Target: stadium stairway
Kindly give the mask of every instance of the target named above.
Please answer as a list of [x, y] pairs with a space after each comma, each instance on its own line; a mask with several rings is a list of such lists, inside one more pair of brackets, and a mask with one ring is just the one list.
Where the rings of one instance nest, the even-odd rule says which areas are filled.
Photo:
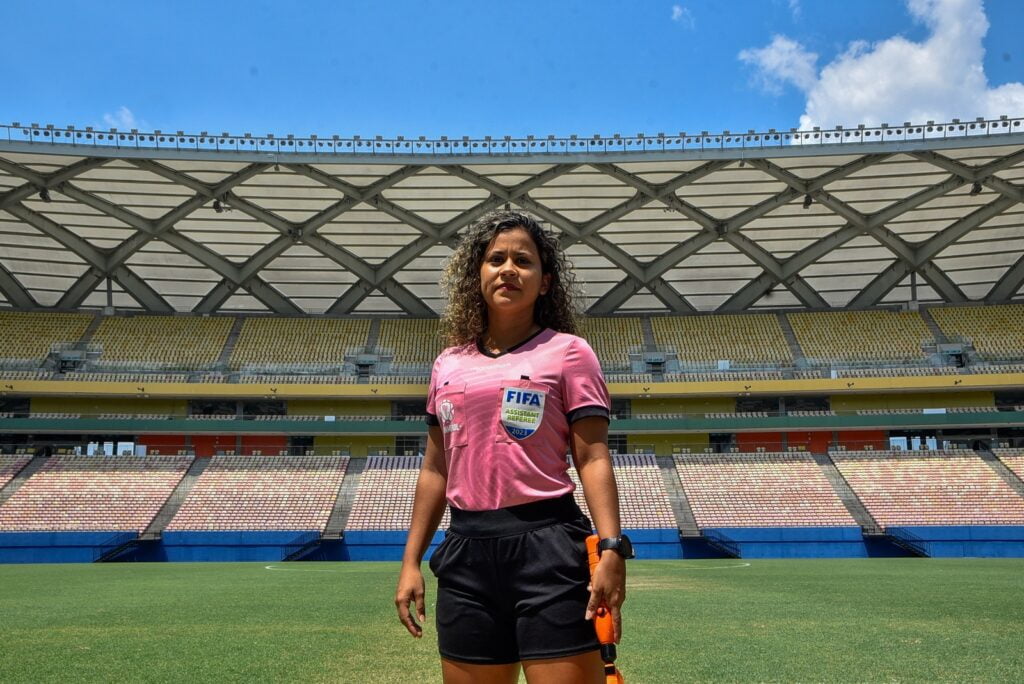
[[798, 366], [802, 365], [805, 358], [801, 347], [790, 322], [784, 313], [776, 313], [783, 335], [794, 359], [794, 363]]
[[944, 332], [941, 329], [930, 313], [926, 308], [921, 308], [918, 312], [920, 316], [934, 337], [936, 342], [942, 344], [949, 342], [948, 338]]
[[343, 536], [343, 531], [347, 523], [358, 488], [362, 473], [367, 466], [368, 458], [350, 459], [333, 508], [322, 535], [322, 539], [329, 541], [340, 540]]
[[227, 367], [240, 335], [245, 320], [244, 316], [235, 318], [217, 362], [219, 367]]
[[680, 481], [673, 459], [669, 457], [659, 457], [657, 462], [660, 469], [679, 529], [680, 536], [684, 539], [701, 539], [702, 535], [696, 523], [694, 515]]
[[1012, 471], [992, 452], [988, 450], [978, 450], [977, 452], [980, 458], [988, 464], [1000, 477], [1005, 482], [1019, 495], [1024, 497], [1024, 482]]
[[43, 455], [37, 455], [28, 462], [0, 491], [0, 505], [2, 505], [46, 462], [47, 457]]
[[376, 349], [379, 342], [382, 323], [380, 317], [374, 317], [371, 321], [366, 342], [366, 349], [371, 351]]
[[738, 544], [724, 535], [712, 530], [707, 530], [703, 536], [709, 546], [718, 551], [726, 557], [733, 558], [740, 558], [742, 554]]
[[196, 458], [171, 494], [151, 522], [138, 538], [143, 541], [159, 540], [162, 532], [178, 511], [198, 479], [212, 459], [208, 458]]
[[884, 532], [857, 496], [827, 453], [812, 453], [812, 456], [830, 483], [833, 489], [855, 521], [860, 525], [864, 537], [879, 537], [884, 536]]
[[82, 335], [76, 343], [76, 349], [83, 349], [87, 347], [99, 327], [103, 321], [104, 317], [101, 313], [97, 313], [93, 318]]
[[658, 350], [650, 317], [646, 316], [641, 318], [641, 329], [643, 338], [644, 350], [650, 352], [654, 352]]

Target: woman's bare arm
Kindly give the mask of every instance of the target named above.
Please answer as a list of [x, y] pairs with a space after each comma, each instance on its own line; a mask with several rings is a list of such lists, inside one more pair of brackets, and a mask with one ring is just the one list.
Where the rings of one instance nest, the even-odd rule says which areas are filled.
[[395, 602], [401, 622], [414, 637], [422, 637], [422, 627], [411, 614], [410, 603], [415, 605], [417, 618], [421, 624], [426, 619], [424, 582], [420, 565], [432, 538], [437, 529], [444, 512], [447, 475], [443, 445], [443, 435], [439, 426], [430, 426], [428, 433], [427, 446], [417, 481], [411, 522], [403, 557], [401, 570], [395, 597]]
[[[571, 445], [574, 462], [578, 472], [592, 520], [600, 538], [618, 537], [621, 533], [617, 488], [607, 443], [608, 421], [601, 417], [586, 417], [571, 424]], [[591, 598], [587, 608], [586, 618], [591, 619], [597, 608], [604, 603], [609, 609], [613, 617], [615, 629], [615, 641], [621, 637], [621, 617], [620, 608], [625, 599], [625, 560], [616, 552], [607, 552], [603, 554], [591, 582]]]

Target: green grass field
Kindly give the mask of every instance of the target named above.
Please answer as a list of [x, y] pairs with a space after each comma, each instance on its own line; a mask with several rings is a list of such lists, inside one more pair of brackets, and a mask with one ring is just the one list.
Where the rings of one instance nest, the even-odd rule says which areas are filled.
[[[186, 564], [0, 565], [0, 681], [243, 681], [430, 682], [440, 680], [432, 626], [421, 641], [408, 637], [397, 621], [391, 604], [397, 563], [288, 563]], [[631, 564], [624, 636], [619, 661], [629, 684], [695, 681], [1022, 681], [1024, 671], [1024, 559], [869, 559], [855, 560], [737, 561], [641, 561]]]

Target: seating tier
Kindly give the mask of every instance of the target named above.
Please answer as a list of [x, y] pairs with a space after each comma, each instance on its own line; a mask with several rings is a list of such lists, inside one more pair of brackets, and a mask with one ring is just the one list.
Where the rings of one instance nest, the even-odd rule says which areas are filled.
[[176, 456], [55, 456], [49, 458], [0, 508], [0, 531], [142, 531], [148, 526], [184, 475], [192, 461], [192, 457]]
[[78, 342], [85, 332], [94, 314], [60, 313], [36, 313], [5, 310], [0, 312], [0, 358], [40, 362], [47, 357], [53, 344], [63, 344], [72, 345]]
[[992, 449], [995, 454], [1004, 464], [1008, 469], [1016, 475], [1019, 479], [1024, 480], [1024, 449], [1019, 448], [1011, 449], [999, 448], [1001, 449]]
[[948, 335], [969, 338], [977, 351], [992, 359], [1007, 358], [1019, 358], [1024, 356], [1024, 304], [1009, 304], [978, 307], [930, 307], [929, 312], [942, 331]]
[[31, 456], [21, 455], [0, 455], [0, 489], [3, 489], [31, 459]]
[[859, 361], [885, 360], [894, 361], [910, 360], [920, 362], [927, 358], [922, 348], [922, 343], [934, 338], [920, 314], [913, 312], [879, 310], [847, 311], [792, 313], [786, 315], [805, 356], [811, 360], [836, 360]]
[[631, 348], [642, 348], [644, 343], [641, 318], [631, 317], [610, 317], [606, 318], [590, 317], [582, 317], [579, 321], [579, 334], [590, 344], [604, 367], [610, 369], [628, 369], [630, 365], [629, 352]]
[[681, 362], [713, 363], [719, 360], [728, 360], [741, 363], [793, 363], [792, 355], [777, 317], [769, 314], [744, 315], [672, 316], [650, 318], [656, 344], [661, 348], [670, 347], [675, 349]]
[[930, 525], [1024, 525], [1024, 499], [1015, 492], [995, 472], [971, 450], [947, 450], [930, 452], [866, 451], [839, 451], [831, 453], [833, 460], [844, 477], [876, 521], [883, 526]]
[[139, 315], [127, 317], [105, 317], [93, 335], [90, 343], [102, 346], [101, 364], [110, 365], [140, 365], [171, 366], [184, 369], [195, 369], [217, 362], [232, 327], [234, 319], [228, 317], [170, 316]]
[[[626, 529], [678, 528], [660, 469], [653, 455], [614, 455], [612, 459], [616, 482], [618, 487], [621, 527]], [[589, 516], [590, 514], [579, 478], [574, 468], [570, 468], [569, 473], [576, 486], [574, 497], [581, 509]]]
[[322, 530], [326, 527], [348, 465], [348, 456], [214, 456], [197, 480], [174, 517], [167, 526], [167, 530]]
[[394, 364], [421, 366], [429, 368], [442, 349], [439, 319], [420, 319], [405, 318], [401, 319], [381, 319], [380, 331], [377, 346], [383, 349], [392, 351]]
[[343, 365], [346, 355], [363, 351], [367, 342], [370, 326], [370, 319], [363, 319], [250, 317], [245, 319], [230, 359], [231, 367], [287, 365], [292, 364], [322, 364]]
[[766, 452], [727, 454], [676, 454], [674, 458], [677, 472], [699, 528], [729, 527], [789, 527], [848, 526], [857, 524], [846, 509], [816, 462], [807, 454]]
[[[358, 530], [409, 530], [416, 484], [422, 460], [420, 456], [370, 456], [361, 476], [351, 511], [345, 529]], [[446, 506], [439, 529], [446, 529], [450, 522], [450, 514]]]

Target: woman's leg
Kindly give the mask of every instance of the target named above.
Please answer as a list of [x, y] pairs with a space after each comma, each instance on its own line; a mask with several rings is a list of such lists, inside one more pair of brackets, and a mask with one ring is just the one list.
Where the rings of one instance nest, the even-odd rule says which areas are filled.
[[580, 655], [559, 658], [528, 660], [522, 662], [528, 684], [605, 684], [604, 666], [599, 651], [591, 651]]
[[520, 667], [519, 663], [496, 665], [489, 665], [471, 664], [449, 660], [441, 658], [444, 684], [517, 684], [519, 677]]

